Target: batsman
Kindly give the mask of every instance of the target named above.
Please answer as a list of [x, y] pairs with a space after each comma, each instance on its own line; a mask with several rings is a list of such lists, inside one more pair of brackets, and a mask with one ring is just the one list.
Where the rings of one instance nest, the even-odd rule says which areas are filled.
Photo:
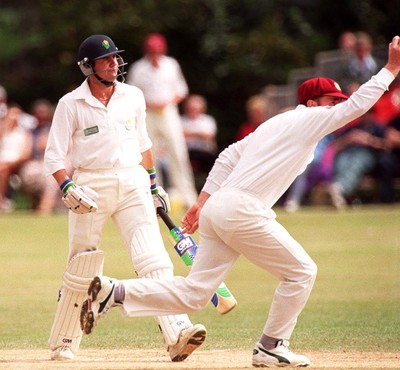
[[[72, 360], [79, 348], [83, 332], [80, 326], [80, 314], [92, 277], [103, 273], [104, 255], [99, 248], [105, 223], [111, 218], [119, 231], [138, 277], [153, 279], [173, 277], [173, 266], [162, 240], [155, 208], [161, 207], [167, 212], [169, 208], [168, 196], [162, 188], [157, 186], [150, 140], [146, 128], [146, 109], [144, 97], [140, 89], [124, 83], [124, 62], [120, 55], [123, 50], [119, 50], [109, 36], [97, 34], [85, 39], [79, 47], [78, 65], [86, 78], [81, 85], [61, 98], [57, 104], [49, 136], [45, 154], [46, 175], [52, 175], [59, 185], [62, 192], [62, 200], [69, 209], [68, 221], [69, 229], [69, 250], [66, 269], [63, 275], [56, 312], [49, 340], [52, 360]], [[206, 339], [206, 328], [200, 324], [193, 325], [186, 314], [157, 316], [166, 348], [172, 361], [183, 361]], [[70, 159], [75, 170], [71, 179], [67, 174], [65, 162]], [[120, 293], [117, 288], [114, 293], [117, 301]]]

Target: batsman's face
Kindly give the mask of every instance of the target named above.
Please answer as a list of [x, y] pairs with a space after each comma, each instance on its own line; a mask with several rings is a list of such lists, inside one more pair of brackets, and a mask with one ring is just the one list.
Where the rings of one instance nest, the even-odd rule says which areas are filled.
[[118, 70], [119, 64], [118, 65], [117, 55], [112, 55], [114, 56], [110, 56], [96, 60], [95, 63], [94, 69], [98, 76], [104, 80], [112, 82], [116, 80], [118, 74]]

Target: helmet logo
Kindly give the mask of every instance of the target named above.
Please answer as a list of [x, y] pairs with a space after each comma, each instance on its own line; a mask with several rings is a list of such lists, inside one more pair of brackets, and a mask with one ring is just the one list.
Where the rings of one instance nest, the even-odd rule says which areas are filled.
[[110, 45], [108, 41], [107, 40], [103, 40], [102, 42], [102, 46], [106, 49], [109, 49], [110, 47]]

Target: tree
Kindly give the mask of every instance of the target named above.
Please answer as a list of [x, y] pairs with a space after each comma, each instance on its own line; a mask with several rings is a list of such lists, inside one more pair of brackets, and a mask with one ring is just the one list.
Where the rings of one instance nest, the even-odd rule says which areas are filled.
[[391, 1], [365, 0], [352, 0], [327, 3], [322, 0], [148, 0], [139, 1], [119, 0], [97, 0], [58, 2], [51, 0], [2, 0], [0, 16], [0, 67], [3, 72], [0, 81], [7, 89], [11, 99], [20, 103], [28, 110], [30, 102], [37, 98], [45, 97], [56, 103], [61, 96], [72, 87], [81, 83], [83, 77], [76, 65], [78, 46], [84, 38], [93, 33], [104, 33], [112, 37], [118, 46], [125, 49], [124, 58], [129, 64], [140, 57], [142, 40], [148, 32], [162, 32], [169, 42], [169, 52], [181, 63], [191, 91], [205, 96], [209, 103], [209, 110], [216, 118], [219, 125], [221, 147], [227, 145], [233, 138], [237, 128], [244, 118], [244, 103], [249, 96], [260, 91], [267, 84], [285, 84], [290, 71], [295, 68], [311, 66], [316, 52], [335, 48], [338, 35], [344, 30], [367, 30], [377, 43], [387, 43], [397, 30], [400, 8]]

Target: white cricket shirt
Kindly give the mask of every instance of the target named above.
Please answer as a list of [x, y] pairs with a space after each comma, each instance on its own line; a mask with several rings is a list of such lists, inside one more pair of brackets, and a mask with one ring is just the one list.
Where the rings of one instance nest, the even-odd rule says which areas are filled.
[[117, 82], [114, 92], [106, 108], [91, 93], [87, 80], [85, 80], [79, 87], [61, 98], [56, 108], [50, 131], [45, 154], [45, 167], [46, 175], [50, 175], [59, 170], [65, 168], [65, 160], [69, 150], [72, 164], [75, 168], [94, 170], [99, 169], [131, 167], [138, 165], [142, 160], [141, 153], [151, 148], [152, 144], [147, 133], [145, 121], [146, 111], [144, 98], [142, 92], [136, 87]]
[[131, 66], [128, 73], [126, 82], [141, 89], [148, 103], [159, 104], [172, 101], [170, 100], [176, 96], [185, 97], [188, 92], [188, 87], [178, 62], [174, 58], [162, 55], [159, 60], [159, 65], [156, 69], [147, 57], [143, 57]]
[[314, 107], [308, 108], [302, 104], [296, 108], [273, 117], [262, 124], [251, 134], [242, 140], [231, 145], [221, 153], [209, 175], [202, 190], [210, 194], [221, 188], [232, 188], [251, 193], [258, 197], [266, 206], [271, 208], [280, 198], [299, 174], [304, 171], [308, 163], [312, 160], [315, 147], [322, 138], [368, 111], [388, 88], [394, 77], [389, 71], [383, 68], [379, 73], [364, 84], [346, 101], [331, 107]]

